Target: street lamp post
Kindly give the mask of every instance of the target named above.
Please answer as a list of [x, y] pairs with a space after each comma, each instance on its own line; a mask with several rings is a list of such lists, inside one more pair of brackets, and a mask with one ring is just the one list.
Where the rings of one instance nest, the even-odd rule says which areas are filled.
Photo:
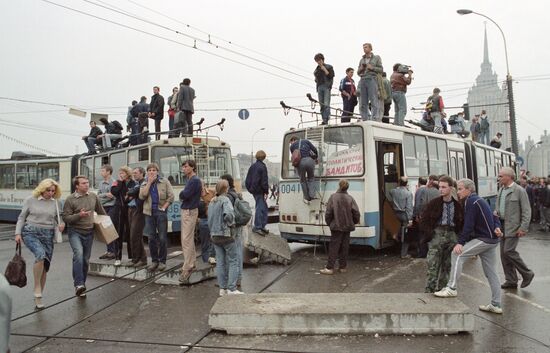
[[252, 137], [252, 141], [251, 158], [251, 164], [255, 163], [254, 162], [254, 138], [257, 133], [266, 129], [265, 128], [264, 126], [253, 133]]
[[526, 171], [529, 171], [528, 167], [529, 163], [529, 156], [534, 147], [538, 145], [542, 144], [542, 141], [538, 141], [538, 142], [532, 145], [529, 150], [526, 157]]
[[460, 9], [456, 12], [461, 15], [475, 14], [483, 17], [487, 19], [497, 26], [503, 38], [504, 44], [505, 55], [507, 72], [506, 80], [507, 84], [508, 100], [510, 120], [510, 124], [512, 145], [512, 151], [517, 155], [519, 152], [517, 136], [517, 130], [515, 114], [515, 102], [514, 104], [512, 77], [510, 73], [509, 66], [508, 58], [507, 45], [506, 39], [504, 33], [501, 28], [494, 20], [487, 16], [483, 14], [467, 9]]

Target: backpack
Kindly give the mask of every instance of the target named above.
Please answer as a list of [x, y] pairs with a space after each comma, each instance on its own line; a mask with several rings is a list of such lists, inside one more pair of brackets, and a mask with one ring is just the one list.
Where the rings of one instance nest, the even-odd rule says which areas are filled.
[[115, 129], [118, 134], [122, 133], [123, 129], [123, 128], [120, 122], [116, 120], [115, 119], [112, 123]]
[[236, 226], [243, 226], [247, 225], [250, 220], [252, 215], [252, 211], [249, 203], [241, 198], [237, 198], [234, 203], [235, 222]]
[[482, 119], [484, 118], [480, 118], [480, 122], [479, 123], [480, 127], [480, 131], [488, 131], [489, 129], [489, 125], [488, 118]]

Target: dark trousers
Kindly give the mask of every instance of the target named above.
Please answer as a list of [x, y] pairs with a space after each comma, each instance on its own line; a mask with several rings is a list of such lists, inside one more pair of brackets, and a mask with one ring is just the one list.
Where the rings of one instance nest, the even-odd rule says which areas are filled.
[[145, 224], [145, 218], [141, 210], [136, 207], [130, 207], [128, 213], [130, 229], [130, 243], [129, 241], [132, 257], [132, 261], [136, 263], [139, 262], [147, 262], [147, 257], [144, 246], [143, 241], [143, 231]]
[[389, 103], [384, 103], [384, 117], [388, 117], [389, 115], [390, 110], [391, 106], [391, 102]]
[[[193, 135], [193, 126], [192, 117], [193, 113], [190, 111], [184, 111], [186, 110], [182, 111], [184, 115], [184, 121], [183, 128], [184, 126], [183, 134], [185, 134], [191, 136]], [[185, 129], [186, 127], [186, 131]]]
[[358, 98], [354, 97], [348, 99], [347, 97], [343, 97], [343, 112], [341, 117], [341, 121], [342, 123], [346, 122], [350, 122], [353, 115], [354, 109], [357, 104], [357, 99]]
[[350, 232], [345, 232], [335, 231], [331, 230], [331, 238], [329, 246], [329, 252], [327, 264], [326, 269], [334, 269], [335, 264], [337, 259], [339, 260], [339, 268], [343, 269], [347, 267], [347, 261], [349, 249]]
[[[522, 278], [526, 278], [526, 276], [531, 274], [532, 272], [523, 261], [516, 249], [519, 239], [520, 238], [513, 236], [515, 237], [503, 237], [500, 243], [500, 248], [501, 260], [505, 277], [505, 281], [509, 283], [518, 283], [517, 271], [521, 274]], [[501, 219], [501, 230], [505, 235], [505, 222]]]
[[156, 135], [155, 136], [155, 140], [160, 140], [160, 134], [159, 134], [161, 131], [161, 124], [162, 120], [160, 119], [155, 119], [155, 131]]
[[125, 240], [127, 242], [128, 258], [132, 259], [132, 254], [130, 246], [129, 237], [130, 239], [129, 232], [130, 229], [128, 219], [128, 208], [116, 205], [113, 210], [113, 216], [115, 228], [119, 236], [115, 241], [115, 255], [117, 260], [122, 260], [123, 244]]

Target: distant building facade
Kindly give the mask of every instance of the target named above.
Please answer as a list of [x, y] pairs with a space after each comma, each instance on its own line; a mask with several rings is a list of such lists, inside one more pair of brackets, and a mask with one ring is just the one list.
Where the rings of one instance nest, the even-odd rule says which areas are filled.
[[483, 61], [481, 64], [481, 73], [476, 77], [476, 82], [469, 91], [467, 100], [469, 107], [469, 115], [471, 120], [476, 114], [480, 114], [481, 110], [485, 109], [489, 119], [490, 125], [490, 139], [500, 131], [503, 135], [501, 139], [502, 143], [502, 150], [511, 147], [511, 137], [508, 110], [506, 103], [508, 102], [506, 85], [505, 82], [500, 86], [497, 78], [497, 74], [493, 71], [491, 62], [489, 60], [487, 34], [485, 29]]
[[[533, 140], [530, 135], [524, 144], [525, 148], [520, 149], [520, 156], [522, 156], [525, 162], [521, 169], [529, 170], [531, 177], [537, 176], [537, 177], [550, 175], [550, 136], [545, 129], [539, 140]], [[536, 144], [541, 140], [542, 144]]]

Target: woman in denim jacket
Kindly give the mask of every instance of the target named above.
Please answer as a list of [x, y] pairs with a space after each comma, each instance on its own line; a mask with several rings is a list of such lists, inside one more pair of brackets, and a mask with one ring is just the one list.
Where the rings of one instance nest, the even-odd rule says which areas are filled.
[[237, 250], [237, 244], [233, 235], [233, 229], [235, 224], [234, 217], [235, 219], [234, 210], [230, 200], [227, 195], [229, 185], [227, 180], [219, 180], [216, 185], [216, 197], [213, 198], [208, 207], [208, 225], [210, 229], [211, 239], [215, 249], [216, 255], [216, 269], [218, 282], [220, 289], [219, 294], [222, 296], [228, 294], [243, 294], [237, 288], [237, 281], [239, 273], [239, 260]]

